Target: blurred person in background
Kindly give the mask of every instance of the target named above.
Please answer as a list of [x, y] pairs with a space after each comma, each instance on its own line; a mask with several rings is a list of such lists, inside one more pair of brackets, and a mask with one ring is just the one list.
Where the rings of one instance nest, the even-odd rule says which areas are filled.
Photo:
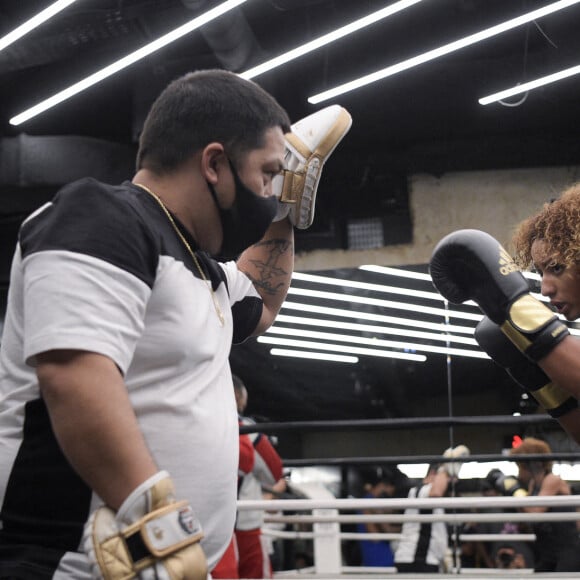
[[[432, 573], [439, 572], [444, 566], [444, 562], [448, 553], [449, 537], [448, 527], [444, 521], [424, 522], [404, 521], [401, 532], [401, 536], [395, 554], [395, 564], [398, 572], [415, 572]], [[457, 461], [452, 461], [441, 464], [433, 464], [429, 466], [428, 471], [420, 486], [410, 488], [408, 498], [436, 498], [448, 495], [452, 481], [457, 479], [463, 462]], [[471, 453], [464, 444], [445, 450], [443, 457], [456, 460], [462, 457], [466, 457]], [[405, 510], [405, 515], [415, 515], [426, 511], [416, 508], [409, 508]], [[429, 511], [434, 514], [443, 514], [444, 510], [440, 507]]]
[[[570, 495], [571, 489], [567, 482], [552, 472], [553, 461], [549, 460], [526, 459], [526, 455], [552, 454], [550, 446], [544, 441], [533, 437], [525, 437], [521, 443], [511, 451], [518, 467], [518, 477], [506, 476], [499, 470], [493, 470], [487, 476], [496, 489], [505, 495], [517, 497]], [[580, 542], [575, 521], [531, 521], [531, 527], [537, 538], [534, 544], [535, 572], [580, 572]], [[541, 506], [537, 507], [521, 507], [521, 511], [531, 514], [538, 513], [575, 511], [574, 508], [554, 508]]]
[[500, 569], [512, 570], [515, 569], [523, 569], [527, 567], [524, 555], [520, 549], [521, 545], [517, 542], [511, 542], [509, 543], [502, 543], [496, 547], [494, 555], [494, 564], [495, 568]]
[[[217, 579], [232, 578], [272, 578], [273, 572], [269, 552], [269, 543], [264, 541], [262, 530], [264, 515], [263, 510], [244, 510], [237, 513], [234, 535], [226, 553], [213, 571], [212, 576]], [[255, 432], [240, 436], [240, 454], [238, 478], [238, 500], [263, 500], [263, 488], [285, 490], [282, 461], [268, 437], [263, 434]], [[248, 402], [248, 391], [243, 381], [236, 375], [232, 375], [236, 403], [240, 425], [251, 425], [256, 423], [253, 419], [244, 415]], [[237, 567], [237, 577], [233, 572]]]
[[[373, 498], [377, 499], [397, 497], [397, 478], [391, 469], [383, 467], [373, 467], [362, 471], [362, 478], [364, 482], [363, 493], [363, 498]], [[364, 539], [359, 542], [362, 566], [379, 567], [389, 567], [394, 566], [394, 554], [390, 540], [376, 539]], [[398, 533], [401, 528], [400, 524], [395, 524], [384, 522], [357, 523], [357, 533]], [[387, 509], [368, 509], [361, 512], [366, 515], [382, 513], [391, 513]]]

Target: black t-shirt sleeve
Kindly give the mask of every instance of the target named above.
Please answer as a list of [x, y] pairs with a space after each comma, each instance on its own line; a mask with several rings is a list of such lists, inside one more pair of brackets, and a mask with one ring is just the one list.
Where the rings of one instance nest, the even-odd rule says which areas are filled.
[[107, 186], [89, 178], [77, 181], [61, 189], [50, 204], [26, 220], [20, 229], [19, 240], [23, 259], [37, 252], [52, 250], [70, 251], [87, 255], [105, 261], [134, 275], [152, 288], [158, 262], [159, 250], [159, 241], [141, 213], [138, 203], [127, 188]]

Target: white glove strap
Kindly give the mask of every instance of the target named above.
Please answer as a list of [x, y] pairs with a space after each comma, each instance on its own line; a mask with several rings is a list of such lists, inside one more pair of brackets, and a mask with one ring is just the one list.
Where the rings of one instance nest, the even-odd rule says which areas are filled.
[[117, 520], [127, 525], [130, 525], [141, 518], [150, 511], [152, 507], [150, 501], [150, 489], [162, 480], [170, 477], [168, 471], [159, 471], [135, 488], [120, 507], [117, 513]]

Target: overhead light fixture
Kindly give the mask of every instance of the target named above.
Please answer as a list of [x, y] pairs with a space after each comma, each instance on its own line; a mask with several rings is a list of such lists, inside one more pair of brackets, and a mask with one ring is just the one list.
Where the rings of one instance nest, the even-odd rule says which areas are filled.
[[368, 26], [418, 3], [423, 0], [400, 0], [400, 1], [370, 14], [320, 37], [308, 42], [252, 68], [239, 75], [243, 78], [251, 79], [304, 55]]
[[263, 335], [257, 337], [257, 342], [262, 343], [297, 348], [308, 349], [313, 352], [326, 351], [338, 353], [346, 353], [356, 355], [374, 356], [384, 358], [392, 358], [416, 361], [417, 362], [425, 362], [427, 358], [425, 355], [418, 355], [418, 354], [367, 348], [335, 344], [323, 343], [313, 341], [279, 338]]
[[289, 301], [285, 301], [282, 305], [282, 309], [297, 310], [302, 313], [309, 312], [319, 315], [324, 315], [351, 318], [387, 324], [396, 324], [404, 326], [409, 326], [414, 328], [427, 329], [440, 332], [459, 333], [474, 335], [474, 326], [469, 327], [449, 324], [445, 324], [441, 322], [430, 322], [422, 320], [416, 320], [371, 313], [362, 311], [334, 308]]
[[427, 463], [417, 463], [415, 464], [397, 464], [397, 469], [409, 478], [414, 479], [424, 479], [428, 472], [429, 464]]
[[461, 479], [476, 478], [485, 479], [488, 473], [493, 469], [499, 469], [506, 475], [510, 475], [517, 476], [518, 470], [516, 463], [513, 461], [499, 461], [495, 462], [480, 463], [476, 462], [464, 462], [461, 468], [460, 475]]
[[[293, 282], [344, 287], [348, 292], [342, 293], [313, 290], [291, 286], [289, 293], [316, 299], [324, 303], [334, 300], [347, 303], [344, 308], [335, 308], [318, 304], [308, 304], [287, 299], [283, 304], [273, 326], [267, 331], [268, 337], [261, 337], [257, 341], [291, 347], [289, 356], [315, 358], [321, 349], [370, 356], [381, 356], [395, 348], [407, 353], [417, 354], [422, 351], [450, 356], [489, 359], [488, 355], [480, 350], [474, 337], [475, 324], [482, 318], [481, 312], [470, 313], [379, 299], [368, 296], [361, 296], [347, 290], [352, 289], [374, 293], [389, 292], [443, 300], [441, 296], [435, 293], [321, 275], [295, 272], [293, 276]], [[368, 265], [358, 268], [393, 277], [409, 278], [423, 282], [431, 282], [429, 274], [394, 268]], [[416, 318], [404, 318], [405, 312], [435, 315], [440, 321], [430, 322]], [[400, 317], [365, 311], [365, 305], [375, 306], [379, 312], [390, 309], [403, 311]], [[456, 316], [466, 319], [466, 325], [450, 324], [449, 319]], [[538, 273], [522, 272], [528, 278], [538, 278]], [[355, 345], [356, 353], [352, 353], [352, 347], [340, 347], [339, 343]], [[386, 335], [402, 340], [385, 340], [381, 337]], [[273, 335], [293, 337], [292, 339], [272, 338]], [[357, 304], [364, 305], [362, 310], [357, 309]], [[431, 343], [444, 343], [438, 347]], [[307, 339], [313, 339], [322, 342], [313, 342]], [[569, 330], [576, 335], [579, 331]], [[288, 311], [297, 312], [293, 316]]]
[[269, 353], [274, 356], [279, 356], [317, 360], [354, 364], [358, 363], [359, 358], [354, 356], [343, 355], [306, 351], [301, 351], [286, 349], [272, 348]]
[[[365, 271], [369, 271], [394, 276], [431, 282], [432, 282], [432, 278], [430, 274], [426, 273], [415, 272], [410, 270], [406, 270], [399, 268], [381, 266], [369, 264], [360, 266], [358, 269]], [[535, 280], [541, 280], [541, 276], [537, 272], [522, 271], [524, 277]]]
[[267, 335], [275, 334], [285, 336], [293, 336], [343, 343], [343, 342], [360, 344], [375, 348], [381, 347], [388, 349], [392, 348], [410, 351], [414, 352], [421, 351], [433, 353], [484, 359], [490, 359], [488, 355], [480, 350], [477, 351], [447, 347], [430, 346], [416, 343], [412, 343], [359, 336], [305, 330], [299, 329], [278, 327], [274, 325], [266, 331]]
[[[500, 469], [506, 475], [510, 475], [517, 476], [518, 470], [514, 461], [499, 461], [486, 463], [468, 462], [462, 464], [458, 475], [458, 479], [485, 479], [488, 473], [493, 469]], [[418, 463], [416, 464], [398, 464], [397, 468], [408, 477], [415, 479], [423, 479], [427, 473], [429, 466], [427, 463]]]
[[294, 336], [308, 338], [314, 338], [319, 340], [363, 344], [373, 347], [395, 348], [399, 348], [404, 351], [414, 352], [418, 351], [431, 352], [437, 354], [441, 354], [489, 359], [488, 355], [480, 350], [466, 350], [462, 349], [438, 346], [430, 346], [422, 344], [403, 342], [399, 340], [385, 340], [374, 337], [370, 338], [345, 334], [339, 334], [331, 332], [319, 332], [315, 330], [303, 330], [296, 328], [284, 328], [277, 326], [271, 326], [266, 332], [266, 334], [278, 334], [284, 336]]
[[405, 270], [399, 268], [387, 267], [375, 265], [363, 265], [358, 268], [364, 271], [369, 271], [389, 275], [425, 281], [431, 282], [433, 278], [428, 274]]
[[560, 0], [546, 6], [468, 36], [422, 54], [351, 81], [309, 97], [308, 102], [316, 104], [353, 90], [394, 75], [398, 73], [487, 39], [517, 27], [578, 3], [580, 0]]
[[58, 0], [10, 32], [0, 39], [0, 51], [1, 51], [57, 14], [78, 0]]
[[[482, 318], [481, 312], [473, 313], [430, 307], [404, 302], [384, 300], [348, 292], [352, 288], [373, 293], [392, 292], [409, 296], [443, 299], [439, 294], [404, 288], [327, 276], [296, 272], [293, 276], [293, 281], [347, 288], [345, 293], [328, 292], [291, 286], [289, 293], [326, 301], [334, 300], [348, 303], [344, 309], [287, 300], [282, 305], [282, 312], [278, 315], [274, 324], [268, 332], [272, 334], [289, 335], [299, 338], [313, 338], [326, 341], [347, 342], [407, 350], [431, 352], [448, 355], [488, 359], [488, 355], [479, 348], [474, 337], [475, 324]], [[430, 275], [401, 269], [368, 265], [359, 268], [394, 277], [410, 278], [424, 282], [430, 282]], [[364, 305], [372, 305], [381, 310], [401, 310], [401, 316], [392, 316], [364, 311]], [[422, 313], [439, 317], [440, 321], [429, 322], [415, 317], [405, 318], [405, 310], [413, 314]], [[464, 318], [469, 326], [450, 324], [449, 319], [456, 316]], [[350, 332], [342, 335], [317, 331], [329, 329]], [[392, 336], [403, 340], [382, 340], [380, 336]], [[405, 340], [428, 341], [425, 345], [412, 343]], [[526, 277], [537, 278], [538, 274], [525, 272]], [[432, 343], [443, 343], [445, 346], [431, 346]], [[287, 314], [288, 311], [299, 311], [295, 315]], [[570, 333], [579, 334], [578, 330], [570, 329]], [[531, 293], [544, 301], [545, 297]], [[363, 310], [358, 310], [357, 304], [363, 305]]]
[[247, 1], [248, 0], [228, 0], [191, 20], [141, 48], [76, 83], [32, 107], [15, 116], [9, 120], [10, 124], [17, 126], [79, 93], [129, 66], [206, 24]]
[[525, 83], [519, 84], [511, 88], [503, 90], [485, 97], [479, 99], [478, 102], [482, 105], [487, 105], [510, 97], [519, 94], [524, 93], [545, 85], [553, 83], [580, 73], [580, 64], [557, 72]]
[[[419, 273], [411, 271], [403, 270], [398, 268], [386, 267], [374, 265], [364, 265], [359, 267], [360, 270], [373, 272], [387, 275], [432, 282], [432, 277], [428, 274]], [[521, 271], [522, 275], [526, 278], [541, 282], [541, 276], [535, 272], [525, 271]], [[532, 293], [533, 296], [542, 301], [549, 301], [549, 299], [537, 293]], [[477, 306], [475, 302], [469, 299], [462, 304], [466, 305]], [[441, 300], [446, 300], [439, 294], [437, 294]]]
[[[518, 469], [515, 461], [509, 461], [486, 462], [467, 462], [462, 464], [458, 477], [460, 479], [485, 479], [488, 473], [493, 469], [499, 469], [504, 475], [517, 477], [518, 473]], [[553, 473], [568, 481], [576, 481], [580, 480], [580, 465], [576, 464], [554, 463], [552, 470]], [[408, 477], [420, 479], [425, 477], [429, 466], [426, 464], [397, 464], [398, 469]]]
[[342, 294], [322, 291], [308, 290], [290, 287], [288, 293], [293, 295], [306, 296], [327, 300], [343, 301], [376, 306], [382, 308], [387, 308], [403, 310], [443, 317], [452, 317], [467, 320], [471, 320], [479, 322], [483, 317], [483, 313], [471, 313], [432, 307], [422, 306], [415, 304], [365, 297]]
[[402, 294], [419, 298], [443, 301], [444, 299], [440, 294], [434, 291], [423, 291], [371, 283], [343, 279], [324, 276], [299, 273], [297, 272], [292, 274], [292, 280], [297, 280], [322, 284], [361, 289], [362, 290], [368, 290], [380, 293], [389, 293]]
[[552, 472], [560, 477], [565, 480], [570, 481], [580, 481], [580, 465], [578, 464], [557, 463], [553, 465]]
[[326, 320], [318, 318], [311, 318], [300, 316], [291, 316], [279, 313], [275, 320], [273, 327], [278, 328], [279, 323], [291, 324], [309, 326], [314, 326], [320, 328], [330, 328], [354, 331], [362, 333], [374, 333], [382, 335], [391, 335], [402, 336], [440, 342], [452, 342], [474, 346], [478, 344], [474, 338], [453, 335], [442, 331], [438, 333], [431, 333], [418, 330], [408, 330], [400, 328], [344, 322], [336, 320]]

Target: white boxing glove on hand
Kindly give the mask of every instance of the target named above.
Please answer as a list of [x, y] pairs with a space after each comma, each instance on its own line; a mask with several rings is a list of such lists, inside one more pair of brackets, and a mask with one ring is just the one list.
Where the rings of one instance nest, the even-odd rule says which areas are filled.
[[344, 108], [337, 105], [331, 105], [304, 118], [292, 125], [291, 131], [285, 135], [286, 149], [285, 157], [286, 169], [273, 180], [273, 192], [279, 200], [278, 211], [273, 221], [279, 221], [288, 216], [292, 224], [299, 229], [307, 229], [313, 223], [316, 195], [323, 165], [350, 128], [352, 124], [351, 116]]
[[[464, 445], [459, 445], [453, 448], [447, 448], [443, 454], [443, 457], [456, 459], [470, 456], [470, 449]], [[442, 464], [439, 469], [447, 472], [449, 476], [457, 478], [464, 462], [455, 461], [453, 462], [447, 462]]]
[[173, 484], [167, 472], [161, 471], [147, 480], [131, 493], [116, 513], [108, 507], [101, 507], [92, 514], [84, 529], [83, 547], [89, 558], [93, 577], [100, 580], [129, 580], [135, 578], [142, 580], [207, 580], [207, 564], [200, 542], [203, 535], [200, 523], [195, 517], [188, 501], [175, 501]]

